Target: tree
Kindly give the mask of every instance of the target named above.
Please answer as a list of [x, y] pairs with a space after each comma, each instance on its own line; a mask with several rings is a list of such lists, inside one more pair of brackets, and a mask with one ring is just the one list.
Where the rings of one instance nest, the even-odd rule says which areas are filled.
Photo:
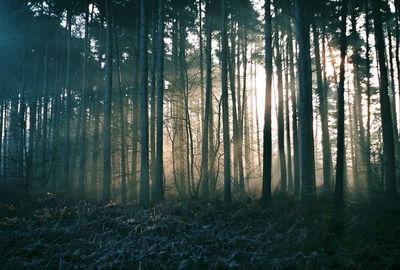
[[46, 45], [44, 59], [44, 81], [43, 90], [44, 88], [43, 94], [44, 98], [43, 99], [43, 119], [42, 132], [43, 130], [42, 139], [42, 161], [43, 165], [42, 172], [42, 179], [47, 185], [48, 181], [48, 165], [47, 167], [48, 159], [48, 122], [49, 88], [49, 80], [48, 76], [49, 70], [48, 64], [49, 66], [49, 50], [48, 45]]
[[319, 34], [316, 23], [316, 19], [315, 17], [312, 24], [313, 30], [313, 37], [315, 56], [315, 61], [317, 80], [317, 91], [319, 98], [319, 110], [321, 119], [322, 137], [323, 164], [323, 184], [325, 192], [329, 192], [331, 184], [331, 158], [330, 139], [328, 121], [327, 87], [323, 83], [321, 64], [319, 44]]
[[79, 169], [79, 191], [82, 195], [85, 190], [85, 182], [86, 156], [86, 144], [87, 130], [86, 132], [87, 126], [87, 98], [88, 93], [87, 88], [87, 72], [88, 51], [89, 42], [90, 38], [89, 33], [89, 5], [87, 5], [85, 17], [85, 29], [84, 46], [82, 74], [82, 99], [81, 112], [82, 124], [81, 128], [82, 132], [80, 146], [81, 144], [80, 168]]
[[299, 75], [299, 103], [298, 107], [299, 119], [300, 152], [301, 172], [301, 192], [302, 196], [301, 200], [304, 213], [309, 214], [312, 209], [316, 197], [314, 149], [313, 137], [314, 139], [313, 130], [312, 97], [312, 82], [311, 75], [310, 52], [309, 18], [310, 16], [307, 11], [308, 2], [304, 0], [295, 0], [295, 7], [296, 29], [297, 39], [299, 47], [298, 69]]
[[345, 78], [345, 65], [347, 49], [346, 24], [347, 25], [346, 19], [347, 15], [347, 0], [343, 0], [342, 3], [341, 25], [340, 48], [340, 55], [341, 59], [340, 68], [340, 76], [338, 89], [337, 94], [337, 153], [336, 170], [335, 193], [335, 206], [339, 208], [343, 207], [344, 172], [345, 150], [345, 132], [344, 128], [345, 118], [344, 90]]
[[367, 177], [368, 191], [370, 192], [372, 189], [372, 185], [371, 180], [372, 176], [371, 163], [371, 85], [370, 80], [371, 82], [370, 67], [370, 44], [369, 40], [370, 28], [369, 17], [370, 19], [369, 12], [369, 0], [365, 0], [365, 13], [366, 15], [365, 20], [366, 42], [365, 54], [366, 54], [365, 60], [366, 72], [367, 81], [366, 83], [367, 105], [367, 117], [366, 140], [366, 145], [367, 153], [366, 151], [367, 169]]
[[282, 74], [282, 58], [281, 53], [279, 49], [280, 46], [279, 41], [279, 33], [278, 26], [276, 26], [275, 33], [275, 48], [276, 54], [275, 59], [277, 71], [276, 70], [277, 76], [277, 80], [278, 102], [278, 147], [279, 151], [280, 171], [281, 171], [280, 176], [280, 191], [284, 194], [287, 190], [287, 178], [285, 150], [284, 127], [285, 129], [284, 122], [283, 85]]
[[71, 108], [71, 103], [72, 97], [71, 99], [70, 78], [71, 54], [71, 15], [70, 11], [67, 11], [67, 48], [66, 71], [66, 85], [65, 83], [66, 92], [65, 113], [66, 111], [65, 118], [66, 121], [65, 126], [65, 148], [66, 154], [65, 152], [64, 174], [64, 189], [68, 192], [72, 185], [70, 183], [70, 130]]
[[115, 47], [116, 55], [117, 81], [118, 79], [119, 99], [120, 133], [120, 145], [121, 149], [120, 153], [121, 161], [120, 159], [121, 165], [121, 200], [124, 205], [127, 201], [127, 195], [126, 166], [127, 162], [126, 161], [126, 143], [125, 124], [124, 95], [122, 87], [122, 79], [120, 63], [119, 49], [117, 31], [115, 24], [113, 24], [114, 30]]
[[154, 200], [155, 202], [162, 201], [164, 196], [163, 185], [163, 125], [164, 121], [163, 117], [164, 77], [164, 4], [164, 0], [159, 0], [158, 5], [158, 31], [157, 68], [157, 123], [156, 146], [156, 163], [155, 168], [156, 172], [155, 185], [155, 193]]
[[106, 52], [105, 75], [104, 107], [103, 132], [103, 201], [108, 202], [111, 198], [111, 109], [112, 101], [111, 97], [112, 93], [112, 19], [111, 10], [112, 0], [105, 0], [106, 18], [107, 22], [106, 37]]
[[380, 75], [380, 87], [379, 91], [381, 111], [381, 117], [383, 141], [383, 152], [385, 164], [384, 163], [385, 181], [385, 192], [393, 199], [396, 195], [396, 181], [395, 150], [393, 128], [393, 123], [388, 92], [388, 73], [385, 59], [385, 41], [382, 28], [381, 7], [381, 1], [377, 0], [373, 0], [373, 19], [374, 23], [376, 47], [378, 56], [378, 60]]
[[271, 198], [271, 183], [272, 173], [271, 169], [272, 163], [272, 147], [271, 124], [271, 103], [272, 81], [272, 75], [273, 71], [272, 62], [272, 34], [271, 11], [271, 0], [266, 0], [264, 5], [265, 15], [264, 35], [265, 49], [265, 61], [266, 79], [265, 102], [264, 124], [263, 135], [264, 133], [263, 145], [264, 149], [263, 160], [263, 177], [262, 188], [261, 205], [264, 209], [270, 204]]
[[137, 168], [138, 146], [139, 126], [138, 121], [139, 123], [139, 52], [140, 30], [140, 1], [136, 1], [135, 3], [136, 13], [135, 11], [136, 18], [134, 28], [133, 39], [133, 50], [134, 48], [133, 57], [133, 80], [132, 103], [132, 143], [131, 166], [130, 192], [130, 201], [133, 201], [137, 199]]
[[149, 190], [149, 142], [148, 119], [148, 87], [147, 44], [147, 34], [146, 13], [145, 0], [140, 0], [140, 11], [141, 15], [140, 26], [140, 46], [139, 50], [140, 54], [141, 72], [140, 95], [140, 112], [141, 134], [141, 161], [140, 184], [140, 204], [145, 207], [148, 207], [150, 203]]
[[226, 0], [221, 1], [222, 6], [221, 11], [221, 41], [222, 43], [221, 60], [222, 69], [221, 74], [222, 93], [221, 100], [222, 98], [223, 129], [224, 153], [224, 201], [230, 204], [231, 200], [231, 181], [230, 158], [230, 141], [229, 128], [228, 95], [227, 72], [227, 50], [228, 50], [226, 22]]
[[299, 149], [298, 126], [298, 121], [297, 98], [296, 84], [295, 71], [294, 59], [293, 40], [293, 36], [292, 29], [288, 29], [288, 37], [287, 48], [288, 52], [290, 73], [290, 82], [292, 113], [292, 126], [293, 134], [292, 132], [293, 142], [293, 165], [294, 171], [293, 175], [294, 179], [294, 194], [299, 197], [300, 193], [300, 166]]
[[202, 154], [201, 173], [203, 188], [203, 197], [208, 199], [209, 193], [209, 147], [208, 143], [209, 133], [209, 126], [211, 110], [211, 100], [212, 96], [211, 81], [211, 44], [212, 40], [211, 29], [211, 18], [209, 6], [209, 0], [206, 0], [206, 11], [207, 9], [206, 18], [206, 86], [205, 101], [204, 118], [202, 132]]

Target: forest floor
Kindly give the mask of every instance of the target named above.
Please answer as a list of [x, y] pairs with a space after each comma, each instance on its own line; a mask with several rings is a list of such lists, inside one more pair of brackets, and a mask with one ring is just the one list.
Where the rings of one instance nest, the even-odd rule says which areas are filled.
[[181, 201], [169, 202], [146, 209], [134, 205], [126, 206], [111, 204], [105, 206], [82, 202], [78, 203], [66, 203], [50, 195], [37, 197], [34, 202], [14, 204], [0, 204], [0, 269], [400, 269], [400, 207], [381, 203], [369, 204], [365, 202], [357, 204], [347, 205], [344, 217], [339, 223], [333, 217], [329, 201], [322, 202], [312, 217], [305, 219], [300, 216], [298, 204], [292, 199], [282, 199], [276, 198], [274, 204], [267, 210], [260, 209], [256, 201], [238, 202], [228, 205], [216, 200], [210, 202], [198, 201]]

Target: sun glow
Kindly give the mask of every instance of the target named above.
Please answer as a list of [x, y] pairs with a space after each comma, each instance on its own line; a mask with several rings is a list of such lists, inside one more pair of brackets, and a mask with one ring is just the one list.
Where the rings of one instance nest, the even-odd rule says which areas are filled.
[[254, 113], [257, 113], [258, 120], [259, 122], [260, 128], [262, 128], [264, 124], [265, 100], [266, 77], [265, 69], [262, 65], [258, 64], [256, 66], [256, 77], [254, 89], [255, 90], [254, 99], [256, 100], [256, 104], [257, 108], [253, 108]]

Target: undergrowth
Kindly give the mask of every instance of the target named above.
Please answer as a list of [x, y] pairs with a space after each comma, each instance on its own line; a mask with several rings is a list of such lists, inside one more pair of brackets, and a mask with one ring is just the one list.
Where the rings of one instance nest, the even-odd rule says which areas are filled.
[[85, 202], [75, 203], [66, 203], [50, 195], [40, 196], [30, 203], [10, 204], [1, 203], [0, 208], [0, 269], [7, 269], [400, 269], [400, 209], [398, 203], [389, 203], [383, 200], [373, 204], [366, 201], [347, 205], [343, 216], [340, 221], [330, 209], [331, 204], [329, 200], [321, 200], [313, 216], [305, 219], [301, 216], [297, 201], [291, 198], [275, 198], [273, 205], [265, 210], [260, 209], [257, 201], [240, 201], [227, 205], [220, 201], [171, 201], [145, 209], [136, 205], [121, 206], [111, 203], [107, 205], [90, 204]]

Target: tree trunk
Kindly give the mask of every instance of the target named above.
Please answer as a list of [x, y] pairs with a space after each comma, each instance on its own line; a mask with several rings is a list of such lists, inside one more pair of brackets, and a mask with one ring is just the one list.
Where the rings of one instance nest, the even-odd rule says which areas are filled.
[[6, 121], [5, 116], [6, 101], [4, 97], [0, 98], [0, 184], [2, 184], [4, 183], [3, 172], [4, 163], [3, 152], [3, 145], [4, 145], [3, 141], [5, 138], [3, 130], [5, 131]]
[[319, 98], [319, 109], [321, 120], [322, 137], [323, 171], [323, 186], [325, 192], [329, 192], [331, 184], [330, 182], [331, 176], [331, 157], [330, 140], [328, 122], [327, 97], [327, 88], [323, 84], [321, 65], [320, 53], [319, 44], [319, 35], [318, 30], [316, 24], [316, 19], [315, 17], [312, 24], [313, 30], [313, 36], [315, 56], [315, 60], [317, 80], [317, 91]]
[[290, 78], [291, 101], [292, 109], [292, 127], [293, 131], [292, 135], [293, 139], [293, 164], [294, 171], [293, 175], [294, 179], [294, 192], [295, 196], [300, 196], [300, 164], [299, 149], [298, 128], [298, 124], [297, 95], [295, 77], [294, 59], [293, 38], [292, 29], [288, 29], [288, 40], [291, 41], [287, 43], [289, 56]]
[[[229, 63], [228, 61], [229, 74], [230, 86], [232, 102], [233, 130], [233, 139], [234, 155], [233, 160], [234, 158], [233, 165], [234, 163], [233, 172], [233, 177], [234, 181], [237, 181], [239, 172], [239, 129], [237, 107], [236, 93], [235, 80], [235, 60], [236, 34], [234, 30], [233, 21], [231, 23], [231, 50], [228, 49], [228, 55]], [[243, 170], [241, 170], [241, 175], [243, 175]]]
[[42, 176], [41, 174], [43, 184], [47, 184], [48, 180], [48, 165], [47, 167], [48, 161], [48, 114], [49, 100], [48, 77], [48, 66], [49, 60], [48, 51], [49, 49], [47, 44], [45, 49], [44, 64], [44, 72], [43, 95], [43, 121], [42, 130], [43, 132], [41, 140], [42, 140]]
[[61, 72], [60, 67], [59, 46], [56, 47], [57, 54], [55, 58], [54, 69], [53, 95], [51, 108], [51, 133], [50, 135], [52, 143], [51, 148], [51, 157], [50, 172], [51, 182], [50, 189], [57, 192], [60, 175], [59, 163], [60, 159], [59, 148], [60, 150], [60, 113], [61, 91], [61, 87], [59, 87], [59, 80]]
[[175, 103], [176, 111], [175, 128], [176, 138], [177, 164], [177, 170], [178, 182], [181, 198], [185, 198], [187, 195], [187, 182], [190, 172], [186, 170], [187, 168], [188, 160], [187, 151], [189, 151], [187, 141], [190, 138], [187, 138], [185, 130], [186, 126], [186, 117], [185, 113], [186, 105], [186, 79], [185, 81], [186, 73], [186, 20], [180, 15], [181, 9], [178, 13], [178, 18], [176, 25], [176, 68], [176, 82], [178, 87], [176, 92], [177, 98], [177, 102]]
[[356, 29], [357, 22], [356, 13], [354, 9], [353, 10], [351, 16], [352, 33], [351, 34], [356, 42], [353, 46], [353, 51], [352, 60], [354, 68], [353, 69], [354, 81], [353, 79], [355, 95], [354, 96], [354, 103], [353, 114], [355, 134], [353, 138], [356, 142], [355, 146], [356, 150], [355, 152], [357, 167], [357, 171], [358, 177], [357, 182], [360, 189], [365, 190], [367, 183], [367, 168], [368, 164], [367, 157], [367, 151], [365, 137], [365, 132], [363, 119], [362, 106], [362, 94], [360, 72], [360, 63], [362, 59], [360, 55], [361, 53], [361, 48], [358, 41], [360, 38]]
[[398, 15], [398, 20], [397, 18], [395, 22], [396, 32], [396, 43], [395, 54], [397, 73], [398, 74], [397, 79], [398, 91], [399, 103], [398, 118], [400, 121], [400, 25], [400, 0], [396, 0], [396, 5], [397, 3], [396, 10], [396, 11]]
[[376, 45], [378, 57], [380, 76], [380, 92], [379, 90], [380, 98], [382, 129], [383, 141], [383, 149], [385, 165], [384, 167], [385, 175], [385, 191], [390, 197], [394, 198], [396, 194], [396, 182], [394, 138], [393, 129], [393, 119], [392, 119], [390, 103], [388, 92], [388, 75], [385, 58], [385, 41], [382, 28], [381, 8], [381, 4], [379, 0], [373, 0], [373, 13]]
[[149, 142], [148, 119], [148, 80], [147, 45], [147, 30], [146, 19], [145, 0], [140, 0], [140, 10], [141, 14], [140, 29], [140, 47], [139, 51], [140, 53], [141, 73], [140, 96], [140, 112], [141, 134], [141, 161], [140, 184], [140, 204], [145, 207], [148, 207], [150, 203], [149, 192]]
[[[386, 23], [387, 28], [388, 38], [388, 55], [387, 53], [388, 58], [390, 73], [390, 89], [389, 100], [390, 98], [393, 126], [393, 133], [395, 144], [395, 151], [397, 154], [398, 150], [398, 142], [397, 144], [398, 138], [397, 116], [396, 113], [396, 104], [395, 83], [395, 78], [394, 80], [395, 75], [393, 59], [393, 52], [392, 35], [391, 30], [389, 24], [389, 22]], [[388, 13], [390, 13], [390, 8], [388, 5], [388, 10], [389, 8]]]
[[366, 40], [366, 58], [365, 62], [366, 70], [367, 81], [366, 85], [367, 89], [366, 88], [367, 100], [367, 119], [366, 142], [366, 151], [367, 149], [366, 155], [367, 165], [366, 163], [367, 169], [367, 179], [368, 191], [371, 192], [372, 190], [372, 185], [371, 181], [372, 177], [371, 162], [371, 95], [370, 72], [370, 48], [369, 35], [370, 31], [369, 20], [369, 0], [365, 0], [365, 12], [366, 16], [365, 18]]
[[210, 11], [209, 4], [209, 0], [207, 0], [206, 3], [206, 52], [205, 50], [206, 58], [206, 82], [205, 103], [203, 127], [202, 140], [202, 154], [201, 173], [201, 177], [203, 192], [203, 196], [206, 200], [209, 196], [209, 159], [209, 147], [208, 143], [209, 133], [209, 127], [211, 107], [212, 92], [211, 85], [212, 68], [211, 53], [211, 44], [212, 40]]
[[158, 39], [157, 46], [158, 44], [157, 53], [157, 118], [157, 123], [156, 146], [157, 148], [155, 169], [156, 173], [155, 177], [154, 200], [156, 202], [162, 201], [164, 198], [163, 168], [163, 108], [164, 86], [164, 0], [158, 0]]
[[340, 68], [340, 76], [338, 89], [337, 106], [337, 157], [336, 170], [335, 193], [335, 206], [339, 209], [343, 207], [344, 199], [343, 195], [344, 191], [344, 172], [345, 150], [345, 125], [345, 106], [344, 95], [345, 73], [345, 65], [347, 49], [346, 27], [347, 7], [347, 0], [343, 0], [342, 5], [342, 18], [341, 25], [340, 48], [340, 55], [341, 59]]
[[153, 6], [152, 15], [153, 19], [152, 30], [152, 47], [151, 58], [152, 62], [151, 67], [150, 83], [151, 87], [150, 92], [150, 177], [152, 185], [152, 194], [154, 197], [155, 179], [155, 170], [156, 148], [156, 137], [155, 139], [156, 133], [156, 98], [156, 61], [157, 39], [157, 25], [158, 17], [157, 19], [158, 13], [157, 8], [158, 0], [153, 0]]
[[[204, 60], [203, 39], [203, 28], [202, 23], [203, 25], [203, 20], [202, 13], [203, 15], [202, 6], [202, 1], [204, 0], [198, 0], [199, 18], [199, 58], [200, 78], [200, 97], [201, 113], [201, 117], [204, 117], [204, 112], [205, 106], [204, 102], [205, 102], [204, 81]], [[202, 123], [204, 120], [204, 118], [201, 118]], [[207, 11], [207, 6], [206, 9]]]
[[28, 152], [26, 168], [26, 177], [27, 181], [31, 181], [33, 177], [34, 165], [34, 151], [36, 144], [37, 137], [36, 132], [37, 111], [38, 101], [37, 103], [38, 97], [38, 85], [37, 85], [39, 70], [39, 59], [37, 59], [35, 64], [37, 69], [36, 70], [34, 79], [36, 83], [35, 84], [35, 88], [34, 92], [33, 97], [31, 97], [28, 103], [30, 113], [29, 114], [29, 127]]
[[[288, 191], [293, 193], [294, 189], [293, 177], [292, 172], [293, 172], [292, 167], [291, 135], [290, 122], [289, 98], [289, 92], [290, 88], [289, 81], [289, 56], [287, 51], [286, 49], [285, 60], [285, 112], [285, 116], [286, 138], [286, 142], [287, 164], [287, 173]], [[292, 42], [292, 40], [285, 40], [288, 42]]]
[[104, 106], [103, 133], [103, 201], [108, 202], [111, 198], [111, 113], [112, 97], [111, 99], [112, 91], [112, 31], [111, 4], [112, 4], [111, 0], [105, 0], [106, 8], [107, 29], [106, 30], [106, 53], [105, 76]]
[[227, 74], [227, 52], [228, 48], [226, 32], [227, 32], [226, 25], [226, 0], [222, 0], [221, 17], [221, 34], [222, 46], [221, 57], [222, 71], [221, 76], [222, 92], [221, 101], [222, 99], [223, 117], [223, 130], [224, 152], [224, 201], [230, 204], [231, 200], [231, 181], [230, 158], [230, 146], [229, 123], [228, 93]]
[[276, 24], [275, 35], [275, 49], [276, 53], [275, 62], [277, 70], [277, 80], [278, 102], [278, 111], [277, 115], [278, 121], [278, 143], [280, 166], [280, 190], [284, 195], [287, 191], [286, 164], [285, 150], [284, 127], [284, 114], [283, 95], [283, 91], [282, 68], [282, 60], [281, 53], [279, 50], [280, 45], [279, 42], [279, 32], [278, 27]]
[[[240, 151], [241, 153], [239, 157], [239, 164], [241, 167], [242, 175], [240, 175], [240, 196], [243, 198], [245, 195], [245, 171], [246, 169], [246, 174], [247, 182], [249, 179], [249, 171], [250, 169], [249, 164], [250, 162], [249, 145], [245, 143], [248, 141], [248, 117], [247, 112], [248, 102], [247, 98], [248, 94], [247, 83], [247, 58], [248, 36], [247, 31], [248, 30], [244, 29], [244, 43], [242, 47], [243, 75], [243, 88], [242, 107], [240, 125]], [[244, 156], [245, 166], [243, 163], [243, 147], [244, 149]]]
[[299, 75], [299, 131], [300, 140], [301, 183], [302, 205], [304, 213], [308, 215], [311, 211], [316, 198], [315, 173], [315, 168], [313, 136], [313, 124], [312, 101], [312, 81], [311, 74], [310, 51], [310, 43], [309, 26], [307, 9], [308, 3], [304, 0], [296, 0], [295, 3], [296, 30], [299, 47], [298, 69]]
[[136, 8], [137, 12], [136, 17], [136, 22], [134, 32], [134, 39], [133, 43], [135, 48], [133, 56], [133, 81], [132, 104], [132, 144], [131, 171], [129, 199], [131, 201], [137, 200], [138, 191], [137, 182], [137, 168], [138, 148], [139, 126], [139, 69], [139, 55], [140, 25], [140, 4], [138, 0], [136, 3]]
[[[259, 114], [257, 102], [258, 102], [257, 91], [258, 93], [257, 84], [256, 82], [254, 90], [255, 92], [254, 99], [256, 100], [254, 101], [255, 107], [256, 128], [256, 133], [257, 147], [257, 151], [258, 169], [260, 173], [262, 171], [261, 150], [260, 136], [259, 119]], [[257, 64], [255, 60], [254, 75], [254, 81], [257, 82]]]
[[265, 102], [264, 125], [263, 133], [264, 135], [263, 144], [264, 148], [263, 159], [263, 180], [262, 184], [261, 207], [265, 208], [270, 205], [271, 200], [272, 164], [272, 146], [271, 123], [271, 104], [272, 82], [272, 75], [273, 71], [272, 60], [272, 35], [271, 0], [265, 0], [265, 4], [264, 8], [265, 12], [264, 38], [265, 46], [264, 50], [265, 52], [265, 61], [266, 79]]
[[116, 54], [116, 62], [117, 74], [119, 93], [119, 107], [120, 141], [121, 153], [120, 151], [121, 171], [121, 200], [124, 205], [127, 201], [127, 182], [126, 177], [127, 171], [126, 166], [127, 168], [126, 157], [126, 148], [125, 119], [124, 106], [125, 104], [124, 99], [124, 95], [122, 87], [122, 78], [120, 65], [119, 50], [117, 31], [116, 27], [117, 26], [113, 25], [114, 29], [115, 48]]
[[[93, 140], [93, 144], [92, 149], [93, 149], [92, 160], [93, 167], [92, 171], [91, 188], [91, 193], [94, 200], [97, 200], [98, 186], [98, 153], [99, 155], [98, 147], [100, 139], [99, 133], [100, 123], [100, 109], [99, 111], [100, 104], [98, 100], [100, 97], [98, 88], [97, 88], [95, 93], [93, 106], [94, 122]], [[99, 68], [99, 73], [100, 71], [100, 66]]]
[[80, 149], [81, 149], [80, 163], [79, 174], [79, 193], [83, 194], [85, 190], [85, 183], [86, 161], [86, 143], [87, 109], [87, 88], [86, 75], [88, 55], [88, 49], [90, 37], [89, 34], [89, 5], [87, 5], [85, 23], [85, 27], [84, 50], [83, 58], [82, 81], [82, 103], [81, 110], [82, 124], [80, 128], [82, 132], [81, 137]]
[[70, 75], [71, 53], [71, 12], [67, 11], [67, 43], [66, 78], [66, 82], [65, 86], [66, 92], [65, 117], [65, 152], [64, 175], [64, 191], [68, 194], [72, 186], [71, 184], [70, 175], [70, 132], [71, 110], [71, 104], [72, 102], [70, 84]]

